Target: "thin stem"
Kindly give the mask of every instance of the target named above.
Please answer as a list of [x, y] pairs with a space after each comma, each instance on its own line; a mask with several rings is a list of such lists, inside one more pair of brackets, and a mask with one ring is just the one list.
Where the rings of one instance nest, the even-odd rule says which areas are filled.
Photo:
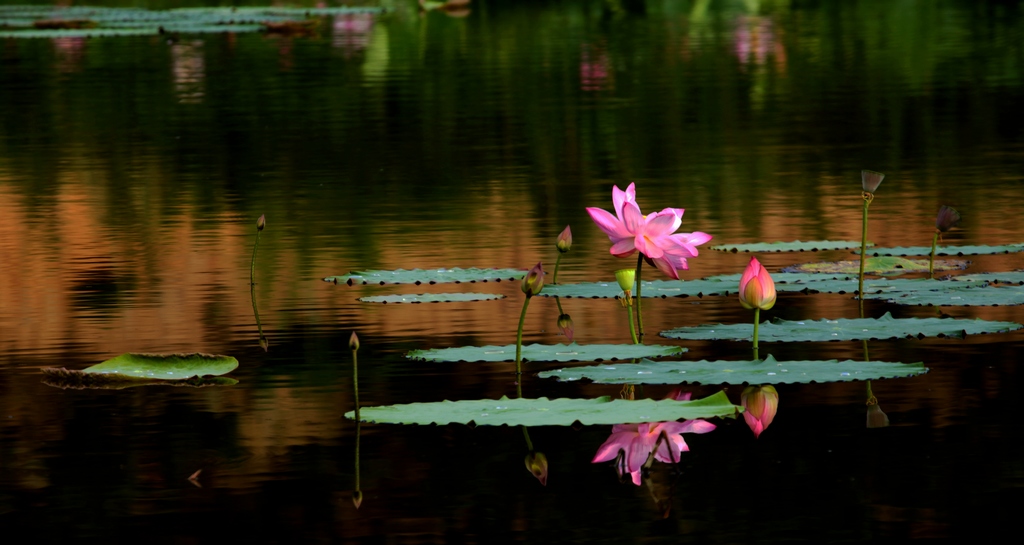
[[635, 276], [636, 288], [636, 314], [638, 337], [638, 344], [643, 342], [644, 334], [641, 303], [642, 297], [641, 289], [642, 281], [641, 273], [644, 258], [643, 254], [639, 254], [638, 259]]
[[629, 324], [629, 328], [633, 344], [639, 344], [638, 338], [635, 329], [634, 320], [631, 306], [632, 295], [627, 292], [624, 295], [626, 303], [626, 307]]
[[521, 426], [528, 449], [529, 452], [534, 452], [534, 447], [530, 437], [526, 425], [521, 425]]
[[554, 297], [559, 312], [559, 316], [561, 316], [565, 314], [560, 304], [560, 301], [558, 295]]
[[871, 361], [870, 360], [868, 348], [868, 341], [867, 339], [863, 339], [863, 349], [865, 362]]
[[868, 227], [868, 208], [874, 196], [870, 193], [867, 192], [863, 193], [863, 201], [864, 199], [862, 218], [862, 241], [860, 255], [859, 282], [858, 287], [858, 298], [861, 318], [864, 318], [864, 293], [863, 289], [866, 254], [866, 247]]
[[362, 502], [362, 494], [360, 484], [360, 435], [361, 427], [359, 398], [357, 349], [352, 350], [353, 362], [353, 382], [354, 394], [356, 430], [355, 459], [355, 476], [354, 499], [357, 509]]
[[558, 273], [560, 262], [562, 255], [560, 251], [556, 258], [556, 264], [554, 269], [553, 278], [551, 284], [557, 284]]
[[260, 237], [260, 232], [258, 229], [256, 240], [254, 246], [251, 262], [250, 275], [250, 285], [254, 284], [254, 271], [255, 261], [257, 253]]
[[753, 334], [753, 348], [754, 360], [758, 360], [758, 352], [759, 346], [758, 342], [759, 336], [759, 316], [760, 308], [755, 307], [755, 312]]
[[934, 235], [931, 248], [929, 264], [929, 278], [933, 278], [934, 264], [934, 260], [936, 252], [937, 243], [939, 235], [939, 231], [937, 229]]
[[527, 296], [525, 300], [519, 321], [517, 333], [516, 354], [516, 369], [517, 381], [518, 383], [518, 378], [521, 374], [521, 359], [522, 337], [524, 323], [527, 310], [531, 297]]

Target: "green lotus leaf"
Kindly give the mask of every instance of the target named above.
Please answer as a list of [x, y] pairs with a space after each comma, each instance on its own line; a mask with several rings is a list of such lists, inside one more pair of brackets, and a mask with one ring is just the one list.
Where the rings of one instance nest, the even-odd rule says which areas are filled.
[[1012, 272], [982, 273], [954, 276], [951, 280], [959, 282], [987, 282], [994, 283], [1017, 284], [1019, 285], [1024, 284], [1024, 271], [1014, 271]]
[[[929, 268], [929, 260], [912, 260], [900, 257], [871, 257], [865, 261], [865, 274], [893, 275], [914, 272], [927, 272]], [[807, 272], [837, 274], [859, 274], [860, 260], [850, 260], [848, 261], [805, 263], [784, 268], [782, 272]], [[959, 260], [934, 260], [934, 271], [962, 270], [966, 268], [971, 262]]]
[[420, 284], [455, 283], [470, 282], [468, 283], [509, 280], [521, 280], [527, 271], [518, 269], [444, 268], [439, 269], [383, 270], [354, 271], [345, 275], [326, 277], [323, 281], [335, 283], [345, 283], [349, 285], [360, 284], [401, 284], [405, 283]]
[[[360, 419], [367, 422], [405, 424], [444, 424], [455, 423], [483, 425], [569, 426], [578, 421], [585, 425], [597, 425], [673, 421], [683, 419], [722, 417], [733, 417], [743, 409], [730, 403], [724, 390], [695, 401], [613, 399], [607, 396], [595, 399], [515, 399], [446, 401], [360, 408]], [[355, 419], [355, 411], [345, 413], [346, 418]]]
[[[1024, 243], [994, 246], [985, 245], [941, 246], [936, 246], [936, 255], [943, 256], [988, 255], [1015, 253], [1024, 251]], [[875, 256], [929, 256], [931, 252], [931, 246], [912, 247], [873, 248], [866, 253]], [[853, 252], [860, 254], [859, 247]]]
[[[738, 290], [740, 275], [723, 275], [704, 279], [692, 280], [665, 280], [643, 281], [642, 297], [649, 298], [723, 296], [736, 294]], [[614, 298], [622, 295], [622, 291], [615, 281], [546, 285], [539, 295], [546, 297], [585, 298]], [[810, 287], [802, 284], [838, 279], [837, 275], [806, 273], [776, 273], [771, 275], [776, 281], [776, 290], [782, 292], [793, 292], [804, 291]], [[856, 290], [857, 281], [854, 277], [853, 282]], [[634, 284], [633, 296], [637, 295]]]
[[[1013, 322], [989, 321], [978, 319], [931, 318], [909, 318], [897, 319], [887, 312], [880, 318], [790, 321], [777, 318], [760, 324], [759, 339], [763, 342], [806, 342], [919, 337], [949, 337], [962, 338], [969, 334], [999, 333], [1017, 330], [1024, 326]], [[667, 338], [694, 340], [751, 340], [753, 332], [753, 324], [704, 325], [663, 330], [660, 335]]]
[[[799, 240], [790, 242], [754, 243], [710, 246], [710, 249], [714, 250], [732, 252], [764, 253], [775, 252], [795, 252], [854, 249], [860, 249], [861, 241], [808, 241], [804, 242]], [[869, 247], [874, 244], [869, 242]]]
[[[633, 344], [599, 344], [581, 345], [573, 343], [549, 345], [534, 344], [522, 346], [522, 360], [541, 362], [558, 362], [624, 360], [652, 357], [661, 357], [683, 353], [688, 349], [677, 346]], [[515, 362], [516, 345], [505, 346], [473, 346], [410, 351], [406, 356], [412, 359], [435, 362]]]
[[881, 299], [889, 303], [905, 305], [942, 306], [1010, 306], [1024, 304], [1024, 286], [1017, 285], [1011, 286], [994, 286], [987, 284], [964, 282], [962, 287], [956, 285], [962, 283], [952, 283], [956, 288], [949, 288], [939, 291], [912, 291], [897, 289], [883, 289], [873, 293], [865, 287], [865, 299]]
[[385, 304], [390, 303], [414, 303], [465, 302], [503, 299], [506, 296], [498, 294], [476, 293], [443, 293], [439, 294], [401, 294], [378, 296], [359, 297], [359, 301]]
[[203, 378], [225, 374], [237, 368], [238, 362], [234, 357], [196, 353], [190, 354], [145, 354], [127, 353], [79, 371], [57, 368], [43, 369], [44, 374], [55, 380], [60, 380], [70, 385], [77, 384], [81, 387], [97, 387], [115, 385], [120, 382], [129, 385], [163, 382], [180, 381], [196, 386], [210, 384]]
[[[813, 282], [820, 282], [832, 280], [857, 280], [858, 271], [852, 274], [839, 274], [796, 272], [772, 272], [771, 276], [776, 285], [781, 284], [801, 284]], [[733, 284], [737, 289], [742, 275], [738, 273], [726, 275], [718, 275], [704, 278], [704, 280], [712, 281], [716, 281]]]
[[636, 364], [629, 363], [560, 369], [539, 373], [540, 378], [555, 378], [560, 381], [573, 381], [585, 378], [601, 384], [677, 384], [681, 383], [714, 384], [752, 384], [817, 383], [909, 377], [926, 373], [928, 369], [921, 363], [902, 363], [875, 361], [802, 360], [781, 362], [769, 355], [764, 360], [742, 361], [673, 361], [655, 362], [646, 360]]

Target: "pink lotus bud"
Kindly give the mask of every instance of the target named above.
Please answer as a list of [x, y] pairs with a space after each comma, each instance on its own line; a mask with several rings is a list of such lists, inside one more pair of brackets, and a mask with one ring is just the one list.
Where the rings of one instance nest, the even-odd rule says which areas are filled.
[[745, 410], [743, 414], [745, 420], [757, 438], [769, 426], [777, 413], [779, 398], [777, 391], [772, 385], [752, 386], [745, 387], [741, 395], [741, 404]]
[[566, 314], [561, 314], [557, 320], [557, 327], [566, 337], [570, 344], [573, 340], [574, 332], [574, 324], [570, 315]]
[[867, 415], [866, 428], [880, 428], [889, 426], [889, 421], [888, 416], [884, 413], [876, 402], [868, 405], [867, 410]]
[[353, 331], [350, 337], [349, 346], [351, 350], [359, 350], [360, 346], [359, 340], [357, 334]]
[[869, 170], [862, 170], [862, 188], [864, 192], [873, 194], [884, 179], [885, 175], [881, 173]]
[[545, 487], [548, 476], [548, 462], [545, 455], [539, 452], [531, 452], [526, 455], [525, 462], [526, 467], [533, 475]]
[[521, 286], [522, 291], [526, 294], [528, 298], [540, 293], [542, 291], [544, 283], [544, 272], [542, 267], [542, 263], [538, 263], [525, 274]]
[[258, 231], [262, 231], [265, 227], [266, 222], [265, 215], [265, 213], [258, 218], [257, 225], [257, 227]]
[[557, 249], [561, 253], [566, 253], [570, 251], [572, 243], [572, 234], [569, 226], [567, 226], [560, 234], [557, 239], [556, 244]]
[[941, 232], [946, 232], [950, 229], [958, 224], [962, 219], [960, 214], [954, 209], [948, 206], [941, 206], [936, 219], [936, 228]]
[[739, 286], [739, 299], [744, 308], [749, 309], [757, 308], [761, 310], [767, 310], [773, 307], [776, 301], [776, 291], [773, 280], [767, 271], [754, 256], [752, 257], [741, 278]]

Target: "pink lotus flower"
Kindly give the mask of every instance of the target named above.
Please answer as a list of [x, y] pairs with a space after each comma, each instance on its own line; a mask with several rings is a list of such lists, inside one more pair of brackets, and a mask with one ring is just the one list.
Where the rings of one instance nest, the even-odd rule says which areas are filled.
[[776, 389], [772, 385], [747, 386], [741, 394], [741, 404], [745, 410], [742, 416], [757, 438], [771, 423], [778, 410], [779, 396]]
[[612, 243], [610, 253], [621, 258], [630, 256], [639, 251], [652, 264], [672, 279], [679, 279], [678, 271], [688, 269], [687, 258], [698, 256], [697, 246], [711, 240], [712, 236], [702, 232], [684, 233], [674, 233], [680, 227], [684, 209], [670, 208], [644, 216], [635, 200], [635, 184], [631, 183], [625, 191], [613, 186], [613, 204], [615, 215], [597, 207], [588, 207], [587, 211], [600, 229], [608, 235]]
[[678, 463], [681, 453], [690, 450], [681, 433], [706, 433], [715, 429], [715, 425], [701, 419], [695, 419], [682, 422], [669, 422], [614, 425], [611, 436], [601, 446], [592, 461], [594, 463], [617, 460], [616, 467], [620, 477], [628, 473], [635, 485], [641, 485], [641, 470], [652, 455], [657, 460], [668, 463]]
[[739, 287], [739, 299], [742, 306], [747, 309], [753, 309], [768, 310], [774, 306], [777, 296], [775, 285], [770, 275], [754, 256], [750, 261], [741, 277]]

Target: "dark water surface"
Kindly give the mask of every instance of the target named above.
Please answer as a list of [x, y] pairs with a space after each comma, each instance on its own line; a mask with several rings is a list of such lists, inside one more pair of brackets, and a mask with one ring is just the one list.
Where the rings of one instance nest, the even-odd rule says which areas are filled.
[[[864, 382], [779, 386], [780, 410], [773, 424], [756, 441], [742, 419], [721, 421], [713, 433], [686, 437], [692, 449], [676, 467], [657, 462], [643, 486], [619, 482], [612, 465], [589, 463], [611, 427], [533, 427], [530, 438], [551, 462], [546, 488], [523, 467], [527, 449], [520, 429], [503, 427], [361, 425], [360, 450], [361, 509], [354, 508], [356, 425], [342, 415], [353, 407], [349, 334], [360, 335], [360, 402], [364, 405], [513, 396], [512, 364], [424, 364], [404, 358], [409, 349], [513, 343], [522, 297], [515, 283], [421, 286], [344, 286], [320, 279], [358, 269], [554, 266], [554, 237], [569, 223], [576, 239], [560, 270], [561, 282], [605, 280], [629, 262], [617, 260], [583, 207], [610, 207], [611, 186], [636, 182], [641, 208], [684, 207], [683, 230], [711, 232], [714, 244], [785, 240], [860, 240], [860, 169], [887, 173], [871, 208], [870, 239], [882, 246], [928, 246], [939, 205], [954, 205], [965, 217], [946, 244], [1024, 243], [1024, 12], [1019, 2], [473, 1], [469, 15], [418, 12], [414, 2], [387, 2], [388, 13], [327, 20], [314, 38], [254, 34], [1, 41], [0, 53], [0, 530], [25, 542], [573, 542], [841, 542], [982, 539], [1013, 523], [1024, 500], [1024, 461], [1019, 452], [1022, 333], [870, 342], [872, 360], [926, 362], [930, 374], [872, 384], [892, 426], [866, 430]], [[42, 383], [41, 367], [83, 368], [125, 352], [208, 352], [239, 359], [234, 387], [62, 390]], [[752, 319], [732, 296], [645, 301], [647, 330]], [[613, 300], [568, 299], [578, 343], [628, 343], [624, 316]], [[855, 318], [858, 304], [848, 295], [785, 293], [762, 318]], [[562, 366], [529, 363], [522, 387], [528, 397], [617, 397], [619, 387], [540, 380], [535, 372]], [[355, 300], [363, 295], [454, 291], [501, 292], [507, 299], [474, 303], [375, 305]], [[764, 344], [779, 359], [860, 358], [860, 342]], [[538, 297], [529, 309], [525, 342], [562, 343], [554, 300]], [[704, 250], [683, 278], [741, 272], [750, 256]], [[669, 341], [688, 347], [690, 359], [748, 359], [749, 343]], [[260, 348], [247, 277], [258, 215], [267, 216], [256, 266], [256, 299], [270, 351]], [[1024, 321], [1021, 307], [942, 307], [951, 316]], [[770, 271], [798, 262], [851, 258], [847, 252], [760, 255]], [[1022, 254], [973, 257], [968, 273], [1021, 268]], [[904, 307], [872, 301], [870, 316], [935, 317], [935, 307]], [[651, 386], [643, 395], [660, 399], [671, 388]], [[695, 396], [710, 395], [721, 387], [694, 386]], [[737, 403], [741, 386], [726, 388]]]

